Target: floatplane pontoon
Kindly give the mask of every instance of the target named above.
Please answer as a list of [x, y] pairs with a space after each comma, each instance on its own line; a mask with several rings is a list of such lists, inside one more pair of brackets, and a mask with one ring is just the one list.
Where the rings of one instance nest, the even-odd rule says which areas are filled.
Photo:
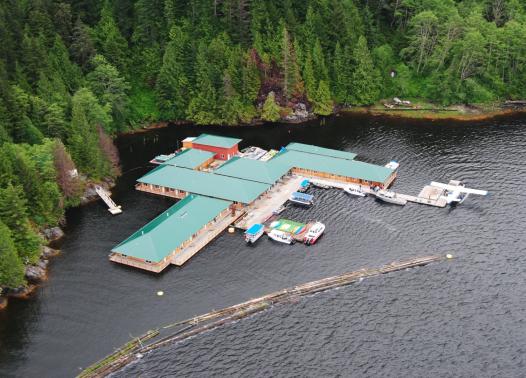
[[484, 190], [466, 188], [464, 183], [460, 181], [456, 180], [450, 180], [449, 184], [440, 183], [436, 182], [431, 182], [431, 186], [437, 187], [445, 190], [443, 196], [446, 200], [447, 204], [454, 206], [461, 203], [471, 194], [486, 196], [488, 192]]

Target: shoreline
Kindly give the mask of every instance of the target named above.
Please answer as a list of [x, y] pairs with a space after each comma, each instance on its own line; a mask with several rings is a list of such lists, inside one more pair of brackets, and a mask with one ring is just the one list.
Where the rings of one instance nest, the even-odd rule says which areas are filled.
[[[51, 258], [59, 255], [63, 251], [54, 248], [65, 235], [62, 228], [63, 222], [58, 225], [40, 230], [39, 231], [45, 241], [38, 261], [33, 264], [26, 265], [26, 270], [25, 277], [27, 282], [25, 285], [15, 288], [0, 288], [0, 311], [7, 309], [9, 302], [9, 298], [26, 300], [31, 298], [39, 287], [48, 279], [48, 268]], [[105, 178], [99, 182], [87, 182], [85, 190], [79, 205], [74, 207], [77, 208], [89, 204], [95, 201], [99, 198], [94, 189], [95, 185], [100, 185], [108, 191], [115, 186], [116, 182], [114, 178]]]
[[370, 106], [365, 106], [346, 108], [342, 108], [339, 113], [342, 114], [365, 114], [377, 117], [382, 116], [391, 118], [421, 121], [454, 121], [458, 122], [481, 121], [491, 120], [498, 117], [502, 117], [518, 115], [526, 113], [526, 108], [517, 107], [511, 108], [506, 108], [501, 105], [495, 106], [488, 106], [484, 107], [473, 105], [459, 105], [443, 108], [382, 108], [377, 104]]
[[[325, 116], [321, 116], [311, 113], [306, 118], [290, 120], [286, 119], [281, 119], [275, 122], [266, 122], [259, 118], [255, 119], [248, 123], [232, 125], [201, 125], [203, 126], [226, 127], [260, 127], [265, 125], [278, 123], [294, 125], [300, 125], [327, 117], [340, 116], [346, 114], [368, 115], [376, 117], [384, 117], [420, 121], [452, 121], [459, 122], [482, 121], [490, 120], [495, 118], [526, 114], [526, 107], [504, 107], [504, 103], [496, 105], [455, 105], [443, 108], [392, 108], [379, 107], [383, 104], [377, 104], [368, 106], [342, 107], [336, 106], [332, 114]], [[172, 126], [187, 126], [191, 125], [200, 126], [189, 120], [180, 120], [168, 121], [158, 121], [136, 129], [126, 131], [118, 134], [117, 137], [136, 134], [145, 133], [153, 130], [166, 128]]]

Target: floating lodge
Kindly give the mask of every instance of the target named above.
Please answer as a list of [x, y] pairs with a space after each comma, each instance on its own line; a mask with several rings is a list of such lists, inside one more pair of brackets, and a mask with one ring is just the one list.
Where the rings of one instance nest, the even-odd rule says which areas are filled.
[[240, 139], [203, 134], [198, 137], [184, 139], [182, 150], [159, 162], [159, 166], [139, 179], [136, 185], [137, 190], [179, 199], [181, 200], [111, 250], [110, 261], [154, 272], [160, 272], [170, 264], [182, 265], [230, 225], [256, 211], [254, 204], [272, 200], [272, 195], [281, 195], [283, 199], [279, 205], [283, 204], [297, 187], [292, 188], [287, 194], [285, 190], [273, 190], [281, 185], [285, 189], [285, 183], [292, 177], [321, 179], [344, 184], [356, 184], [366, 188], [375, 187], [388, 188], [396, 177], [396, 170], [355, 160], [357, 154], [298, 143], [291, 143], [266, 161], [240, 156], [239, 147]]

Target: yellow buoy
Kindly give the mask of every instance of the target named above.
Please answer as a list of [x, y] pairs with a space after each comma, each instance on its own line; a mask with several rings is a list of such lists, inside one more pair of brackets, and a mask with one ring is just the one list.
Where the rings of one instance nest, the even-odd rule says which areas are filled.
[[163, 296], [164, 294], [164, 292], [162, 291], [157, 291], [157, 295], [159, 296]]
[[453, 255], [451, 254], [447, 254], [446, 257], [448, 259], [452, 259], [453, 257]]
[[229, 227], [228, 232], [230, 233], [234, 233], [235, 232], [235, 228], [233, 227]]

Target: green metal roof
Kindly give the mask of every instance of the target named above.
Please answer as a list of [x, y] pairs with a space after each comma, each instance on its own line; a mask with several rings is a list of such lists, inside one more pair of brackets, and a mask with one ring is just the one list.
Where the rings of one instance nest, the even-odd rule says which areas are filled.
[[176, 167], [168, 165], [162, 165], [139, 179], [138, 182], [182, 190], [190, 193], [203, 195], [247, 204], [252, 202], [261, 194], [268, 189], [270, 185], [262, 183], [235, 178], [212, 173]]
[[189, 195], [164, 212], [112, 249], [112, 251], [121, 254], [155, 262], [159, 262], [167, 256], [220, 213], [229, 207], [232, 202], [212, 198], [195, 195]]
[[330, 149], [322, 147], [311, 145], [299, 143], [291, 143], [286, 146], [286, 150], [290, 150], [302, 152], [319, 155], [342, 159], [353, 160], [357, 156], [355, 153], [338, 150]]
[[163, 162], [162, 164], [177, 166], [185, 168], [194, 169], [198, 167], [206, 161], [213, 157], [215, 154], [212, 152], [195, 149], [186, 149], [173, 157]]
[[228, 161], [214, 171], [216, 174], [233, 177], [269, 184], [273, 184], [284, 175], [285, 175], [290, 168], [282, 165], [251, 159], [238, 157], [233, 157]]
[[206, 134], [202, 134], [195, 139], [191, 142], [193, 143], [210, 146], [225, 148], [230, 148], [234, 146], [243, 140], [235, 138], [221, 136]]
[[354, 160], [349, 160], [320, 155], [314, 156], [308, 153], [296, 151], [286, 150], [276, 156], [267, 163], [274, 164], [280, 167], [279, 169], [284, 169], [294, 167], [321, 172], [348, 177], [383, 183], [394, 172], [390, 169], [385, 167]]

